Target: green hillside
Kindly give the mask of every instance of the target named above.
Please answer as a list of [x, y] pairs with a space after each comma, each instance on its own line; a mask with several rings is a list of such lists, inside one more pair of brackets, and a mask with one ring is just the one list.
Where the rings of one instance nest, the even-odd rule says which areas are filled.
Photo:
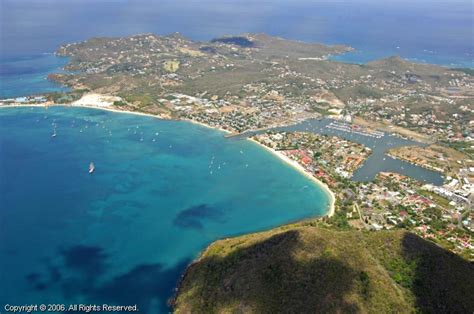
[[200, 259], [189, 268], [182, 282], [174, 305], [177, 313], [316, 313], [336, 313], [357, 312], [380, 313], [436, 312], [441, 313], [472, 313], [474, 309], [474, 265], [455, 255], [411, 233], [403, 231], [362, 232], [358, 231], [338, 231], [313, 223], [301, 223], [263, 232], [215, 242], [203, 253]]

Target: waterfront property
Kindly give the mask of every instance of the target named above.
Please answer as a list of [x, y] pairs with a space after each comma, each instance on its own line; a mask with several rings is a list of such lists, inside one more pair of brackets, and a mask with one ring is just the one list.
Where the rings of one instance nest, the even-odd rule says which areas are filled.
[[243, 138], [268, 131], [299, 132], [307, 132], [317, 134], [336, 136], [346, 140], [360, 144], [370, 149], [371, 153], [367, 160], [353, 174], [352, 179], [356, 181], [370, 181], [374, 179], [378, 173], [386, 171], [396, 172], [402, 174], [412, 177], [420, 181], [436, 185], [440, 185], [444, 182], [441, 173], [423, 168], [404, 161], [389, 157], [387, 153], [389, 150], [397, 147], [419, 145], [424, 145], [424, 144], [404, 139], [400, 137], [376, 131], [372, 131], [362, 132], [357, 129], [354, 133], [351, 128], [339, 128], [327, 127], [335, 124], [333, 119], [310, 119], [294, 125], [272, 128], [264, 130], [245, 132], [236, 138]]

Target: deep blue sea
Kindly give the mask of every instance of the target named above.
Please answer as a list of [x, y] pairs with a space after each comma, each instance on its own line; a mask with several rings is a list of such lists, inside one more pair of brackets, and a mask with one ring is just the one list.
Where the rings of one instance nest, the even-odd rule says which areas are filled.
[[69, 89], [47, 79], [48, 74], [63, 72], [62, 68], [67, 64], [68, 58], [62, 57], [58, 57], [50, 53], [32, 55], [19, 57], [13, 57], [5, 59], [0, 59], [0, 98], [6, 98], [36, 94], [41, 93], [62, 91], [66, 91]]
[[[165, 121], [154, 118], [89, 109], [54, 107], [46, 110], [42, 108], [0, 108], [0, 272], [0, 304], [47, 303], [91, 303], [138, 304], [142, 312], [166, 311], [166, 302], [186, 266], [210, 242], [223, 237], [262, 230], [292, 221], [325, 214], [329, 199], [322, 189], [274, 156], [248, 140], [228, 140], [221, 132], [187, 122]], [[94, 174], [88, 172], [91, 160], [95, 165]], [[55, 126], [57, 137], [51, 137]]]

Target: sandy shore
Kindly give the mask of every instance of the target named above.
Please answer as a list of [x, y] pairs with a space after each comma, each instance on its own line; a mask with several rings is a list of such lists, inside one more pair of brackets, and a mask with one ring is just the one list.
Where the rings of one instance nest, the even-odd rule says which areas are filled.
[[82, 105], [93, 105], [99, 107], [108, 107], [112, 106], [115, 101], [122, 101], [122, 98], [115, 96], [104, 95], [96, 93], [90, 93], [83, 95], [80, 99], [73, 102], [70, 104], [79, 106]]
[[[247, 139], [253, 142], [280, 159], [311, 180], [323, 189], [329, 197], [329, 207], [326, 215], [329, 217], [333, 216], [335, 211], [335, 196], [328, 186], [308, 172], [299, 164], [296, 161], [292, 160], [282, 153], [266, 146], [250, 138]], [[87, 104], [83, 102], [75, 102], [75, 103], [60, 105], [56, 105], [54, 106], [76, 107], [87, 108], [110, 111], [113, 112], [131, 114], [151, 117], [164, 120], [172, 120], [169, 117], [146, 113], [126, 110], [117, 109], [110, 106], [101, 104], [99, 105]], [[207, 125], [203, 123], [187, 119], [177, 120], [178, 121], [186, 121], [208, 128], [221, 131], [228, 134], [233, 133], [224, 129]], [[42, 104], [27, 104], [23, 105], [19, 104], [13, 105], [0, 105], [0, 108], [17, 107], [48, 107]]]
[[0, 104], [0, 108], [7, 108], [24, 107], [44, 107], [42, 108], [48, 107], [43, 104], [23, 104], [25, 105], [19, 104], [11, 104], [13, 105]]
[[206, 124], [192, 120], [188, 119], [173, 119], [167, 116], [162, 116], [158, 114], [154, 114], [113, 108], [110, 106], [98, 105], [88, 104], [72, 103], [67, 104], [56, 104], [52, 105], [36, 104], [13, 104], [5, 105], [7, 104], [0, 105], [0, 108], [26, 107], [42, 107], [44, 108], [56, 106], [63, 107], [74, 107], [95, 109], [121, 113], [131, 114], [135, 115], [152, 117], [158, 119], [176, 121], [185, 121], [205, 127], [211, 129], [220, 131], [229, 134], [233, 134], [230, 131], [217, 127], [210, 126]]
[[305, 176], [314, 182], [324, 190], [329, 197], [329, 202], [330, 202], [328, 211], [326, 215], [329, 217], [333, 216], [335, 211], [335, 195], [333, 191], [324, 183], [309, 173], [299, 164], [282, 153], [266, 146], [253, 139], [249, 138], [248, 140], [253, 142], [274, 155], [286, 163]]

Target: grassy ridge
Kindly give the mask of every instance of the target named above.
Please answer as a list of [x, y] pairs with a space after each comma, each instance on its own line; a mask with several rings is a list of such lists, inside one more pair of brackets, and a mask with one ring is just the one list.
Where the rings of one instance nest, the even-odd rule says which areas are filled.
[[461, 258], [430, 243], [410, 233], [402, 231], [379, 232], [339, 231], [304, 223], [279, 228], [266, 232], [217, 241], [206, 250], [198, 261], [189, 268], [181, 284], [175, 303], [176, 313], [200, 313], [233, 312], [275, 313], [288, 312], [300, 313], [317, 312], [331, 313], [338, 312], [404, 313], [417, 311], [426, 312], [447, 312], [468, 313], [474, 311], [474, 300], [470, 297], [474, 288], [474, 266]]

